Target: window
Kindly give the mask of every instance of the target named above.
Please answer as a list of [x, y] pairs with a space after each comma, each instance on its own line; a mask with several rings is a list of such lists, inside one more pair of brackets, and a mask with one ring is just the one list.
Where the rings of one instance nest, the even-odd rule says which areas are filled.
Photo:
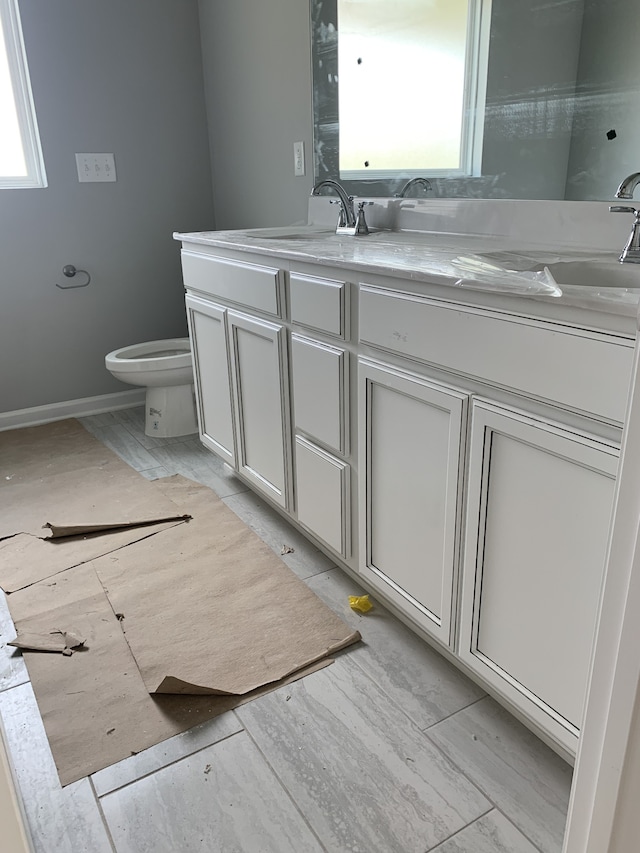
[[374, 179], [421, 175], [449, 177], [479, 174], [483, 124], [483, 104], [488, 52], [488, 25], [490, 0], [388, 0], [338, 0], [338, 73], [339, 83], [340, 177], [350, 179]]
[[29, 188], [46, 186], [46, 179], [42, 157], [23, 41], [17, 0], [0, 0], [0, 125], [2, 129], [0, 136], [0, 188]]

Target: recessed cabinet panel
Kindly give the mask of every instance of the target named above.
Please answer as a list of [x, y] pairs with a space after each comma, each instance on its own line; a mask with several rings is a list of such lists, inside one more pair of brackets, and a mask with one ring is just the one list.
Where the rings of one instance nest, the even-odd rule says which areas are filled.
[[459, 514], [459, 488], [461, 469], [466, 395], [407, 373], [360, 361], [360, 487], [363, 534], [366, 542], [361, 570], [375, 582], [384, 584], [385, 592], [397, 601], [415, 608], [421, 625], [445, 642], [450, 643]]
[[350, 532], [349, 465], [332, 456], [301, 437], [296, 436], [296, 487], [297, 515], [299, 522], [321, 539], [335, 551], [346, 558], [350, 556]]
[[477, 403], [473, 412], [461, 644], [461, 657], [503, 690], [530, 698], [532, 707], [552, 714], [559, 724], [556, 735], [568, 748], [575, 749], [575, 738], [580, 728], [608, 538], [618, 457], [617, 449], [583, 435]]
[[287, 409], [284, 354], [284, 329], [279, 326], [229, 311], [228, 317], [231, 340], [232, 366], [235, 390], [238, 445], [238, 468], [258, 488], [283, 507], [287, 508], [287, 473], [288, 469], [286, 413]]
[[183, 279], [186, 287], [238, 304], [245, 305], [276, 316], [280, 316], [280, 293], [282, 272], [277, 268], [246, 263], [194, 253], [183, 248], [182, 256]]
[[291, 319], [293, 323], [336, 336], [345, 337], [347, 305], [346, 300], [346, 283], [342, 281], [333, 281], [291, 272], [289, 283]]
[[331, 449], [344, 454], [347, 434], [345, 394], [347, 380], [346, 365], [347, 354], [342, 350], [299, 335], [292, 334], [292, 366], [295, 427], [313, 437]]
[[187, 295], [186, 302], [194, 366], [194, 375], [200, 436], [203, 443], [231, 465], [235, 466], [235, 448], [227, 342], [226, 309]]

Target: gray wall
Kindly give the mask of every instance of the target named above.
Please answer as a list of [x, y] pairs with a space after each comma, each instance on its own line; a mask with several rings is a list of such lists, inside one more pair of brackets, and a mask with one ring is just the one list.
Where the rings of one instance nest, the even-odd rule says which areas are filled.
[[[0, 190], [0, 413], [127, 389], [104, 369], [104, 354], [118, 346], [186, 333], [178, 245], [172, 238], [173, 230], [206, 230], [214, 226], [199, 34], [197, 0], [21, 0], [23, 27], [49, 185], [39, 190]], [[80, 184], [77, 180], [74, 152], [106, 152], [115, 153], [118, 182], [105, 184]], [[71, 263], [90, 272], [93, 280], [87, 288], [62, 292], [54, 284], [63, 281], [62, 266]]]
[[[312, 122], [309, 0], [200, 0], [201, 26], [207, 108], [211, 145], [216, 227], [220, 229], [290, 224], [306, 220], [308, 196], [312, 186]], [[293, 142], [304, 140], [308, 171], [304, 177], [293, 177]]]
[[[640, 70], [640, 53], [637, 46], [640, 36], [640, 19], [636, 0], [586, 0], [578, 80], [579, 99], [574, 124], [566, 197], [571, 200], [612, 199], [618, 185], [625, 176], [640, 169], [640, 152], [638, 148], [638, 117], [640, 109], [640, 92], [638, 85]], [[610, 140], [606, 134], [614, 128], [617, 136]]]
[[493, 0], [492, 11], [482, 171], [483, 175], [501, 175], [497, 185], [507, 197], [537, 199], [564, 199], [573, 122], [573, 105], [578, 68], [584, 0], [567, 0], [561, 3], [533, 3], [529, 0]]

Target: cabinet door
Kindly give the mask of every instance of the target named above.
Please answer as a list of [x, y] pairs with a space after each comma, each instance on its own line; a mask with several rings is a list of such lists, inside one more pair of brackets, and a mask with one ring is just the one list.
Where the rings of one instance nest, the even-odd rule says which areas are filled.
[[296, 462], [296, 500], [298, 521], [302, 524], [339, 554], [346, 558], [350, 557], [350, 465], [327, 453], [301, 436], [296, 436], [295, 442]]
[[194, 368], [194, 376], [200, 437], [203, 443], [235, 468], [236, 464], [227, 334], [226, 309], [201, 299], [188, 295], [186, 299], [187, 313]]
[[452, 614], [458, 551], [458, 533], [460, 514], [460, 489], [467, 396], [456, 390], [366, 359], [359, 359], [359, 478], [361, 542], [360, 570], [369, 580], [406, 611], [430, 633], [449, 645], [452, 641]]
[[590, 437], [486, 403], [474, 402], [473, 407], [460, 641], [459, 653], [463, 660], [549, 732], [564, 747], [575, 752], [581, 720], [608, 538], [618, 457], [618, 448]]
[[286, 352], [285, 330], [283, 326], [229, 311], [228, 316], [232, 373], [235, 399], [238, 469], [253, 485], [282, 507], [289, 509], [289, 489], [290, 463]]

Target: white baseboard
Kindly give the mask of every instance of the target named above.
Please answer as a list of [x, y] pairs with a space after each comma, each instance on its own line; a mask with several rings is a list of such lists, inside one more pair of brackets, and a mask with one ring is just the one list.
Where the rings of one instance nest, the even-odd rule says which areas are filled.
[[0, 413], [0, 431], [36, 425], [72, 417], [81, 417], [138, 406], [144, 404], [146, 389], [142, 388], [137, 388], [132, 390], [62, 402], [4, 413]]

